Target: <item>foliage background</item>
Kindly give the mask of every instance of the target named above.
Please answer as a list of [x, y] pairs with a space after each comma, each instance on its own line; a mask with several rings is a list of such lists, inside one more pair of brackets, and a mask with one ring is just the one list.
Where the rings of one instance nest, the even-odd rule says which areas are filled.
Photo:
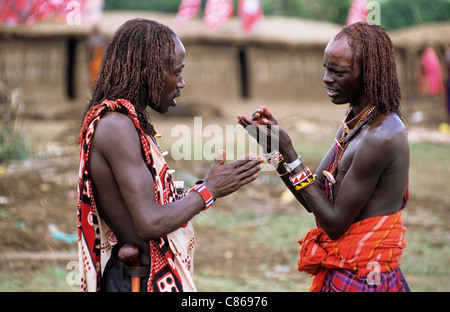
[[[381, 8], [381, 25], [389, 29], [395, 29], [429, 22], [450, 20], [450, 0], [378, 0]], [[345, 24], [352, 0], [262, 0], [265, 15], [278, 15], [310, 19], [327, 21], [339, 24]], [[146, 0], [105, 0], [104, 10], [147, 10], [176, 13], [181, 0], [166, 0], [162, 1]], [[237, 7], [238, 0], [232, 0]], [[203, 8], [207, 0], [202, 0]]]

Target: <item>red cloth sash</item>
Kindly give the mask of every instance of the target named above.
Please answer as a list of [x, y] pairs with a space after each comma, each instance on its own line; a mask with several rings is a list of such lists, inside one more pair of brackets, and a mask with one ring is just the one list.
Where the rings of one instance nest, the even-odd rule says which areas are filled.
[[366, 276], [373, 269], [372, 262], [376, 261], [380, 272], [385, 272], [397, 268], [406, 243], [404, 239], [406, 230], [403, 226], [401, 215], [401, 211], [392, 215], [373, 217], [352, 224], [348, 231], [337, 240], [331, 240], [322, 228], [316, 228], [309, 231], [303, 239], [298, 242], [301, 246], [300, 255], [298, 262], [298, 270], [302, 271], [315, 275], [310, 291], [321, 291], [326, 273], [331, 269], [346, 269], [354, 271], [360, 276]]

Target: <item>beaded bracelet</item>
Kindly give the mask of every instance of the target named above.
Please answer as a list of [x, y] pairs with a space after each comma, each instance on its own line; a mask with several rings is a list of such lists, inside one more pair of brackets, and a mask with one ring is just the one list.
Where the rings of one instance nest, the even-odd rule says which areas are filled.
[[275, 150], [271, 152], [267, 154], [266, 154], [263, 152], [261, 152], [261, 154], [266, 160], [269, 164], [276, 165], [284, 160], [283, 156], [282, 155], [278, 150]]
[[315, 181], [315, 175], [312, 174], [311, 170], [307, 167], [306, 166], [303, 170], [293, 176], [289, 178], [291, 183], [297, 191], [298, 190], [299, 190], [311, 184], [311, 183]]
[[202, 210], [207, 210], [213, 204], [215, 200], [210, 192], [207, 187], [203, 184], [198, 184], [190, 189], [188, 193], [190, 193], [193, 191], [194, 191], [198, 192], [201, 196], [205, 203], [205, 208]]
[[295, 190], [297, 190], [297, 191], [302, 189], [305, 188], [313, 183], [316, 179], [316, 175], [314, 174], [315, 175], [308, 176], [306, 180], [304, 180], [298, 184], [294, 186]]

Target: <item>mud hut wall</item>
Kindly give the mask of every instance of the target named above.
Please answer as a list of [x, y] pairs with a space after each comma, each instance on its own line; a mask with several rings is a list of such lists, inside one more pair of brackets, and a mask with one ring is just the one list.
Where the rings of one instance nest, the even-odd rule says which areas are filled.
[[[328, 100], [322, 80], [324, 74], [323, 63], [323, 52], [326, 45], [300, 45], [285, 46], [281, 44], [269, 46], [265, 45], [247, 46], [246, 50], [248, 62], [250, 97], [255, 98], [291, 100], [295, 101], [300, 98], [308, 100]], [[420, 47], [414, 47], [398, 44], [395, 53], [397, 69], [402, 94], [404, 99], [416, 98], [419, 94]], [[444, 64], [442, 59], [440, 64]]]
[[[183, 74], [187, 86], [183, 91], [183, 99], [196, 100], [204, 100], [217, 98], [235, 100], [243, 97], [286, 100], [311, 99], [327, 99], [322, 83], [323, 71], [322, 63], [325, 45], [288, 44], [247, 41], [186, 40], [186, 65]], [[73, 99], [87, 99], [90, 94], [87, 74], [86, 38], [61, 36], [36, 37], [0, 36], [0, 79], [10, 88], [21, 88], [23, 98], [28, 101], [40, 102]], [[396, 56], [399, 78], [404, 98], [411, 98], [418, 95], [418, 76], [420, 56], [418, 50], [399, 44], [396, 48]], [[73, 71], [70, 82], [68, 80], [70, 76], [67, 72], [70, 63]], [[67, 91], [71, 82], [72, 93]], [[73, 48], [72, 55], [68, 50]]]
[[88, 65], [89, 61], [87, 43], [87, 37], [75, 37], [71, 39], [74, 44], [67, 45], [67, 49], [73, 49], [71, 58], [70, 62], [72, 62], [72, 69], [73, 71], [71, 75], [72, 79], [71, 83], [73, 89], [70, 95], [67, 91], [66, 97], [80, 101], [84, 103], [91, 97], [92, 88], [90, 84], [89, 69]]
[[239, 64], [237, 60], [237, 47], [226, 43], [221, 44], [201, 43], [194, 42], [192, 43], [187, 42], [185, 45], [187, 51], [185, 61], [186, 66], [183, 71], [183, 77], [187, 86], [183, 91], [183, 99], [205, 101], [218, 98], [231, 100], [240, 98], [240, 72]]
[[298, 100], [299, 97], [310, 99], [326, 99], [322, 79], [324, 71], [322, 65], [325, 45], [288, 46], [281, 44], [273, 44], [249, 42], [220, 42], [213, 41], [191, 42], [187, 40], [184, 42], [186, 49], [186, 66], [182, 73], [187, 86], [183, 91], [183, 99], [192, 100], [219, 99], [239, 99], [243, 98], [262, 99]]
[[90, 91], [86, 69], [86, 49], [84, 37], [57, 36], [47, 36], [43, 37], [35, 36], [0, 36], [0, 78], [10, 90], [20, 88], [21, 96], [23, 100], [31, 105], [37, 104], [45, 108], [45, 102], [55, 102], [81, 98], [85, 99]]
[[402, 97], [406, 99], [414, 97], [418, 95], [417, 89], [418, 85], [417, 78], [419, 67], [419, 59], [414, 51], [398, 46], [400, 47], [396, 47], [395, 52], [396, 63], [400, 86], [402, 93]]
[[[308, 100], [328, 100], [322, 80], [324, 75], [323, 62], [323, 53], [326, 45], [310, 45], [305, 44], [287, 47], [277, 46], [266, 47], [262, 46], [254, 47], [247, 47], [249, 74], [250, 98], [280, 99], [296, 101], [300, 98]], [[400, 45], [396, 49], [396, 62], [400, 85], [404, 99], [410, 99], [418, 96], [418, 76], [420, 69], [420, 50]]]
[[297, 101], [300, 97], [304, 99], [319, 99], [326, 98], [322, 80], [324, 72], [322, 64], [323, 62], [323, 53], [325, 46], [306, 46], [284, 47], [280, 46], [276, 47], [250, 47], [247, 49], [248, 59], [250, 97], [255, 98], [290, 100]]
[[[419, 75], [421, 68], [421, 46], [415, 45], [399, 44], [395, 46], [395, 53], [397, 69], [400, 85], [402, 92], [403, 99], [406, 100], [416, 99], [423, 96], [420, 92], [419, 87]], [[445, 66], [443, 52], [446, 46], [437, 44], [432, 47], [434, 47], [438, 55], [441, 65], [444, 80], [445, 79]]]
[[32, 39], [8, 38], [0, 40], [0, 78], [9, 88], [14, 89], [20, 87], [23, 97], [30, 100], [58, 98], [63, 98], [65, 91], [65, 70], [66, 65], [64, 40], [60, 39]]

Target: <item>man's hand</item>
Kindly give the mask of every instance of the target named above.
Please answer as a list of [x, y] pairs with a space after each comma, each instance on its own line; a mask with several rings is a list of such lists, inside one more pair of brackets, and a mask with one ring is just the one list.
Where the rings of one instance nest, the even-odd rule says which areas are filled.
[[220, 151], [216, 159], [210, 168], [205, 178], [204, 184], [209, 190], [214, 198], [218, 198], [223, 197], [232, 193], [239, 189], [241, 187], [255, 180], [258, 176], [258, 171], [261, 170], [263, 161], [260, 157], [249, 154], [237, 160], [225, 163], [226, 155], [225, 151]]
[[267, 108], [266, 106], [263, 106], [259, 108], [252, 114], [252, 121], [260, 125], [276, 125], [278, 124], [276, 120]]
[[265, 152], [269, 152], [273, 149], [278, 150], [284, 155], [292, 152], [293, 150], [292, 141], [286, 131], [279, 127], [277, 121], [265, 106], [264, 106], [253, 112], [251, 121], [247, 116], [237, 116], [238, 122], [251, 136], [255, 138], [260, 145], [261, 145]]

